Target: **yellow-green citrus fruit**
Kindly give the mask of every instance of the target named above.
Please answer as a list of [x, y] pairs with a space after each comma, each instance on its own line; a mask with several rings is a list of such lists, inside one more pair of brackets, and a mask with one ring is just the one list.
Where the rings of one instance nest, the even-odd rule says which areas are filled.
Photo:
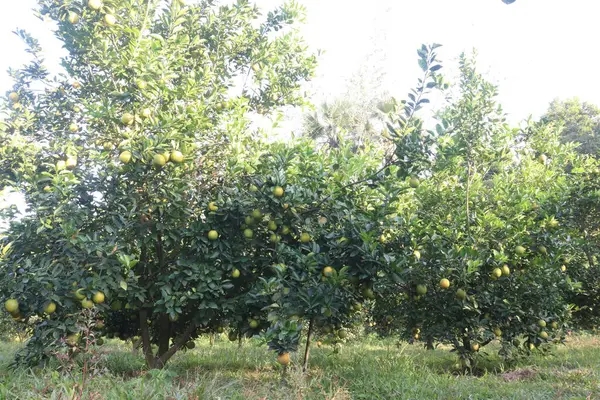
[[100, 0], [89, 0], [88, 3], [88, 7], [92, 9], [93, 10], [98, 10], [103, 6], [103, 2]]
[[502, 276], [509, 276], [510, 274], [510, 267], [509, 269], [508, 265], [503, 265], [501, 272]]
[[9, 313], [14, 314], [18, 312], [19, 310], [19, 305], [17, 300], [15, 299], [8, 299], [5, 303], [5, 308]]
[[272, 220], [268, 222], [268, 229], [272, 231], [278, 230], [277, 229], [277, 225], [274, 220], [273, 222]]
[[132, 153], [129, 151], [124, 151], [119, 155], [119, 159], [122, 163], [127, 164], [131, 161], [132, 157]]
[[282, 197], [284, 194], [284, 189], [282, 187], [278, 186], [273, 189], [273, 193], [275, 197]]
[[75, 168], [77, 164], [77, 158], [73, 157], [68, 157], [65, 163], [66, 168], [71, 170]]
[[499, 268], [495, 268], [492, 272], [492, 274], [493, 276], [498, 278], [502, 276], [502, 270]]
[[79, 334], [71, 334], [66, 337], [66, 343], [72, 346], [74, 346], [79, 342], [80, 336]]
[[147, 82], [145, 80], [139, 79], [137, 80], [136, 81], [136, 85], [140, 90], [144, 90], [147, 86]]
[[499, 328], [494, 328], [494, 332], [495, 336], [500, 337], [502, 334], [502, 330]]
[[446, 289], [450, 287], [450, 281], [448, 279], [444, 278], [440, 280], [440, 287], [444, 289]]
[[114, 311], [118, 311], [122, 309], [122, 305], [121, 301], [117, 300], [116, 300], [112, 302], [110, 308]]
[[417, 177], [412, 177], [409, 182], [410, 187], [415, 188], [417, 188], [418, 187], [420, 183]]
[[82, 307], [86, 309], [91, 309], [94, 305], [94, 304], [91, 300], [87, 299], [83, 299], [81, 302]]
[[370, 299], [374, 299], [375, 297], [373, 290], [370, 288], [365, 288], [362, 290], [362, 294], [365, 298]]
[[121, 122], [125, 125], [129, 125], [132, 124], [134, 120], [134, 116], [132, 114], [128, 113], [124, 113], [121, 118]]
[[44, 311], [47, 314], [51, 314], [55, 312], [56, 310], [56, 305], [54, 302], [50, 302], [45, 306]]
[[141, 117], [146, 119], [151, 117], [152, 115], [152, 110], [150, 108], [147, 108], [143, 109], [140, 115], [141, 115]]
[[73, 133], [77, 132], [79, 129], [78, 125], [75, 123], [71, 123], [69, 126], [69, 131]]
[[240, 270], [238, 269], [234, 269], [232, 273], [232, 277], [235, 278], [239, 278], [240, 276]]
[[251, 214], [254, 219], [259, 220], [261, 217], [262, 219], [262, 214], [260, 210], [256, 209], [254, 209]]
[[152, 163], [155, 168], [161, 168], [165, 166], [167, 162], [166, 158], [161, 154], [157, 154], [155, 155], [154, 155]]
[[104, 21], [105, 25], [109, 26], [113, 26], [115, 25], [117, 20], [115, 16], [111, 14], [106, 14], [104, 17]]
[[538, 323], [539, 326], [543, 328], [544, 326], [545, 328], [547, 324], [546, 321], [542, 320], [539, 320]]
[[247, 239], [251, 239], [253, 236], [253, 231], [250, 229], [245, 229], [244, 232], [244, 237]]
[[475, 352], [479, 351], [480, 345], [476, 343], [472, 343], [474, 344], [471, 344], [471, 350]]
[[335, 271], [331, 266], [325, 266], [322, 271], [322, 275], [325, 277], [329, 277], [333, 276], [333, 275]]
[[99, 304], [104, 302], [105, 300], [105, 296], [103, 292], [99, 291], [95, 293], [92, 298], [94, 303]]
[[545, 340], [548, 339], [549, 335], [546, 331], [541, 331], [543, 332], [540, 332], [539, 336], [543, 339]]
[[252, 318], [249, 322], [249, 324], [250, 328], [255, 329], [259, 326], [259, 324], [257, 320], [253, 319]]
[[515, 251], [516, 254], [520, 256], [523, 256], [525, 254], [526, 250], [524, 247], [519, 245], [520, 246], [516, 246]]
[[76, 24], [78, 23], [80, 18], [78, 14], [74, 12], [70, 11], [68, 15], [68, 21], [72, 24]]
[[300, 236], [300, 242], [303, 243], [307, 243], [311, 241], [311, 237], [309, 233], [303, 232]]
[[208, 236], [209, 240], [213, 240], [213, 241], [218, 239], [219, 235], [217, 231], [215, 230], [211, 230], [208, 232]]
[[214, 202], [210, 202], [208, 205], [209, 212], [210, 211], [217, 211], [218, 209], [218, 208]]
[[456, 293], [456, 298], [460, 300], [465, 300], [467, 296], [466, 291], [462, 289], [458, 289]]
[[184, 161], [184, 157], [182, 153], [181, 152], [177, 150], [173, 150], [171, 153], [170, 157], [172, 162], [177, 163], [181, 163]]
[[421, 284], [418, 284], [416, 288], [416, 293], [419, 295], [425, 295], [427, 292], [427, 287], [425, 285]]

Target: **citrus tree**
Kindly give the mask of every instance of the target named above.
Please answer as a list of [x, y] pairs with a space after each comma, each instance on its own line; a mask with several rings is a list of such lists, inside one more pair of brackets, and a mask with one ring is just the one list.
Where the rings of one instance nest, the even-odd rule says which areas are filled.
[[596, 329], [600, 324], [600, 284], [598, 258], [598, 249], [600, 244], [598, 240], [600, 217], [599, 211], [600, 189], [598, 185], [598, 165], [596, 159], [588, 158], [585, 163], [571, 170], [574, 177], [570, 188], [570, 192], [563, 205], [562, 211], [571, 236], [572, 240], [565, 244], [565, 250], [568, 255], [565, 259], [562, 268], [569, 277], [579, 283], [580, 287], [569, 294], [568, 299], [573, 306], [573, 326], [582, 329]]
[[276, 202], [269, 196], [258, 197], [254, 204], [259, 204], [265, 214], [259, 222], [251, 214], [248, 222], [254, 237], [258, 235], [271, 243], [270, 269], [277, 278], [273, 280], [272, 304], [267, 307], [269, 321], [273, 324], [266, 336], [271, 348], [281, 355], [297, 349], [302, 328], [307, 328], [304, 369], [307, 365], [310, 343], [315, 334], [328, 335], [343, 340], [347, 334], [345, 328], [354, 323], [362, 302], [372, 297], [371, 288], [381, 266], [361, 257], [361, 250], [367, 246], [367, 239], [373, 229], [377, 215], [375, 203], [382, 196], [374, 189], [363, 183], [374, 176], [381, 165], [381, 153], [370, 148], [357, 152], [352, 141], [343, 142], [336, 148], [315, 150], [316, 144], [311, 141], [303, 141], [296, 144], [278, 145], [268, 157], [253, 183], [259, 187], [275, 185], [275, 192], [279, 186], [284, 192]]
[[460, 79], [455, 100], [439, 114], [441, 121], [434, 130], [425, 135], [432, 145], [410, 154], [426, 155], [413, 183], [414, 189], [400, 196], [395, 203], [397, 225], [388, 232], [384, 245], [400, 254], [390, 265], [392, 279], [381, 281], [380, 292], [385, 299], [375, 304], [374, 316], [381, 333], [399, 332], [409, 340], [425, 340], [431, 348], [436, 343], [451, 344], [462, 359], [464, 367], [471, 366], [479, 350], [495, 339], [501, 339], [503, 356], [515, 355], [515, 349], [526, 352], [553, 340], [561, 340], [569, 313], [565, 296], [574, 286], [562, 269], [566, 252], [563, 244], [568, 242], [560, 212], [571, 182], [565, 166], [581, 162], [571, 148], [560, 144], [558, 130], [532, 123], [521, 129], [512, 129], [505, 123], [501, 109], [496, 102], [497, 89], [479, 74], [472, 59], [462, 56], [460, 62]]
[[228, 321], [235, 321], [237, 330], [260, 328], [253, 314], [262, 309], [258, 276], [268, 273], [262, 269], [252, 271], [252, 279], [238, 280], [249, 272], [237, 266], [248, 262], [247, 240], [240, 228], [247, 205], [234, 177], [249, 173], [260, 155], [248, 115], [269, 115], [281, 105], [295, 105], [304, 102], [298, 94], [299, 85], [313, 74], [315, 62], [293, 28], [304, 12], [296, 3], [286, 4], [262, 17], [258, 9], [246, 0], [220, 6], [211, 0], [186, 5], [184, 1], [134, 0], [39, 0], [39, 13], [56, 22], [56, 35], [69, 53], [62, 61], [63, 73], [52, 77], [44, 67], [36, 40], [20, 31], [33, 57], [31, 64], [12, 72], [16, 82], [4, 105], [5, 119], [1, 130], [2, 186], [11, 186], [23, 194], [28, 211], [23, 215], [7, 214], [11, 224], [2, 242], [0, 289], [8, 312], [34, 328], [33, 336], [17, 359], [31, 364], [47, 358], [58, 345], [77, 346], [82, 331], [123, 337], [141, 336], [148, 367], [162, 367], [173, 354], [202, 332], [223, 330]]

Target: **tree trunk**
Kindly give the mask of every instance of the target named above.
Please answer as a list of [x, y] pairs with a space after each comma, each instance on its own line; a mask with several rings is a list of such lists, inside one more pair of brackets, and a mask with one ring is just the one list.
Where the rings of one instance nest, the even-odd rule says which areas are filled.
[[311, 319], [309, 323], [309, 328], [308, 328], [306, 345], [304, 354], [303, 367], [303, 372], [307, 372], [306, 371], [308, 367], [308, 362], [310, 349], [310, 345], [312, 336], [313, 326], [313, 319]]
[[426, 349], [429, 350], [433, 350], [435, 349], [433, 343], [432, 339], [428, 338], [426, 342]]
[[160, 357], [166, 353], [169, 349], [171, 329], [170, 328], [170, 322], [169, 318], [167, 314], [162, 314], [159, 318], [159, 329], [158, 346], [159, 346], [158, 350], [157, 357]]
[[147, 320], [148, 315], [146, 310], [140, 310], [139, 316], [140, 320], [140, 325], [141, 337], [144, 355], [146, 362], [148, 368], [155, 368], [154, 364], [155, 358], [151, 346], [149, 331]]

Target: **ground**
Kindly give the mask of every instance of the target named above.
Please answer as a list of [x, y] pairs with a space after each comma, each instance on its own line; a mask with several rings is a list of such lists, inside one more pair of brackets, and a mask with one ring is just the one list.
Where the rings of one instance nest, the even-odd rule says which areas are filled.
[[[496, 358], [485, 364], [491, 371], [480, 376], [463, 376], [452, 372], [456, 361], [452, 354], [444, 350], [426, 351], [421, 346], [404, 344], [397, 346], [390, 340], [368, 339], [344, 345], [340, 353], [335, 354], [332, 347], [313, 348], [310, 373], [306, 377], [300, 372], [298, 354], [292, 356], [294, 364], [283, 380], [281, 367], [274, 362], [275, 356], [258, 342], [248, 341], [240, 349], [223, 335], [211, 348], [207, 340], [199, 340], [195, 349], [176, 355], [164, 371], [144, 371], [142, 358], [132, 354], [130, 345], [114, 340], [100, 348], [92, 368], [96, 376], [84, 383], [84, 399], [305, 399], [494, 399], [600, 399], [600, 337], [590, 335], [570, 336], [566, 346], [560, 346], [550, 355], [538, 355], [507, 368]], [[0, 399], [76, 399], [81, 383], [81, 367], [70, 373], [58, 373], [56, 363], [41, 371], [23, 370], [11, 371], [6, 367], [20, 344], [0, 343]]]

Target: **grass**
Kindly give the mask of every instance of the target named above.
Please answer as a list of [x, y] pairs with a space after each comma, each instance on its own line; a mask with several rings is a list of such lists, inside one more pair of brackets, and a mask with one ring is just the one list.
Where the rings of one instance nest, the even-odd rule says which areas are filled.
[[[257, 343], [250, 340], [241, 348], [221, 337], [211, 348], [207, 340], [198, 340], [196, 349], [177, 354], [165, 370], [146, 371], [141, 356], [132, 354], [130, 347], [118, 341], [111, 341], [98, 349], [98, 356], [93, 371], [94, 376], [85, 385], [83, 399], [330, 399], [589, 399], [600, 398], [600, 338], [587, 335], [571, 336], [566, 346], [558, 347], [553, 354], [545, 356], [539, 354], [506, 370], [499, 359], [492, 358], [486, 365], [493, 371], [476, 377], [459, 375], [452, 372], [456, 360], [452, 354], [444, 350], [427, 351], [417, 346], [404, 345], [397, 347], [390, 341], [371, 339], [346, 344], [336, 355], [331, 347], [316, 348], [312, 349], [310, 373], [305, 375], [300, 372], [298, 354], [292, 356], [294, 364], [283, 378], [281, 367], [274, 362], [275, 356]], [[0, 399], [66, 399], [77, 398], [81, 381], [81, 368], [76, 368], [73, 373], [59, 372], [56, 363], [40, 371], [24, 370], [11, 371], [6, 368], [19, 344], [0, 344]]]

